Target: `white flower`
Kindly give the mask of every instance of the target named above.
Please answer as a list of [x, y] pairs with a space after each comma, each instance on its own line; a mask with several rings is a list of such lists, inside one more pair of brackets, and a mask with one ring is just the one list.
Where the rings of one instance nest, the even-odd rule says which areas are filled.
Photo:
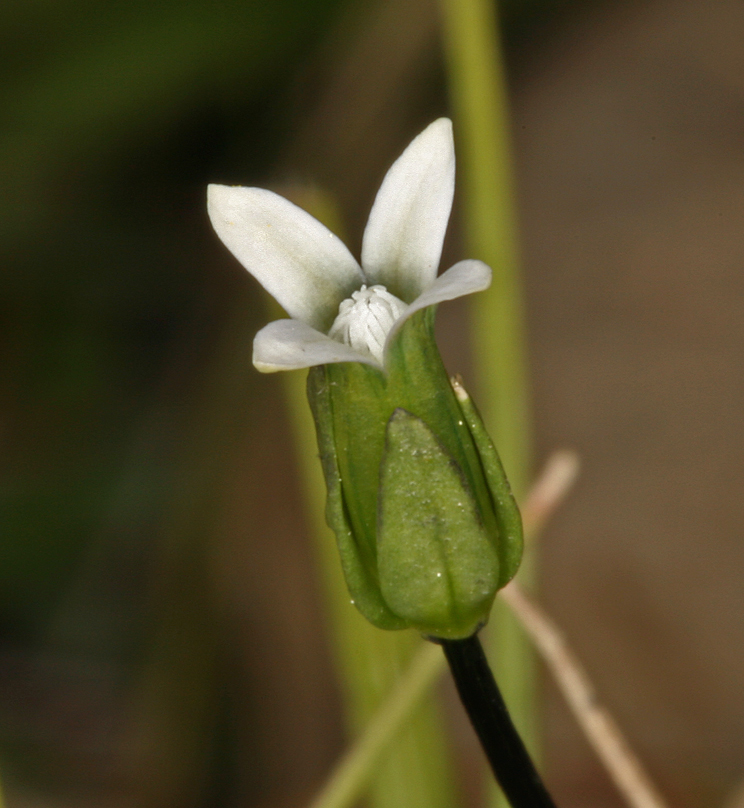
[[340, 240], [312, 216], [280, 196], [264, 189], [210, 185], [208, 191], [208, 212], [216, 233], [243, 266], [272, 294], [292, 319], [277, 320], [264, 327], [254, 339], [253, 363], [262, 372], [296, 369], [337, 362], [355, 361], [383, 367], [385, 349], [404, 322], [418, 310], [488, 288], [492, 271], [480, 261], [463, 260], [436, 277], [454, 191], [455, 160], [451, 121], [441, 117], [417, 136], [389, 170], [378, 192], [363, 237], [361, 267]]

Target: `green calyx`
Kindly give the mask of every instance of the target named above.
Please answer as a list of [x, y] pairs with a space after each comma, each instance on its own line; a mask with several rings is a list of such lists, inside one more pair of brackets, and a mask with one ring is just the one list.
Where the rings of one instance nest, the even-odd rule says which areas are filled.
[[458, 383], [450, 384], [433, 337], [434, 308], [413, 314], [389, 346], [385, 372], [362, 363], [341, 363], [312, 368], [308, 380], [308, 395], [316, 423], [320, 453], [328, 490], [326, 517], [336, 535], [346, 580], [355, 606], [374, 624], [385, 629], [413, 628], [433, 637], [453, 639], [470, 636], [486, 621], [495, 593], [515, 575], [522, 549], [521, 520], [497, 454], [470, 399]]
[[403, 409], [396, 409], [388, 422], [386, 446], [381, 463], [377, 545], [377, 562], [382, 597], [393, 612], [425, 634], [447, 637], [469, 636], [484, 621], [498, 586], [499, 562], [496, 548], [490, 540], [460, 467], [443, 448], [434, 434], [422, 420]]

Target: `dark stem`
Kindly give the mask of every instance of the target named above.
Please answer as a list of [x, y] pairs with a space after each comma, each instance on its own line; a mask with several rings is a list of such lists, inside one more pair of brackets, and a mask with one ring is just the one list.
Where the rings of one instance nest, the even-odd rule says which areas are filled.
[[461, 640], [437, 640], [442, 646], [462, 702], [484, 750], [495, 776], [512, 808], [555, 808], [555, 804], [546, 789], [511, 719], [477, 635]]

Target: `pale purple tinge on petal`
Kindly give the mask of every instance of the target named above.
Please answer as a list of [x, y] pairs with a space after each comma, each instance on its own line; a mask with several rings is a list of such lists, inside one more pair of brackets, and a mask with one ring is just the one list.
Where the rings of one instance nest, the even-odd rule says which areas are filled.
[[370, 357], [362, 355], [350, 347], [323, 334], [300, 321], [283, 319], [270, 323], [258, 332], [254, 340], [253, 353], [253, 364], [260, 372], [271, 372], [306, 368], [330, 363], [347, 362], [363, 362], [379, 369], [379, 364]]
[[415, 138], [386, 174], [376, 198], [364, 233], [362, 251], [362, 265], [369, 284], [382, 284], [395, 295], [410, 303], [435, 281], [453, 198], [455, 177], [455, 159], [451, 120], [442, 118], [435, 121]]
[[433, 284], [420, 295], [405, 311], [393, 326], [387, 337], [386, 348], [394, 336], [405, 322], [409, 318], [416, 312], [429, 306], [484, 290], [490, 286], [492, 277], [492, 270], [486, 264], [480, 261], [471, 259], [458, 262], [436, 279]]
[[327, 330], [338, 312], [339, 304], [365, 281], [360, 267], [345, 245], [329, 230], [309, 214], [279, 195], [264, 189], [210, 185], [208, 189], [208, 211], [213, 226], [219, 237], [238, 260], [278, 302], [290, 316], [319, 329]]

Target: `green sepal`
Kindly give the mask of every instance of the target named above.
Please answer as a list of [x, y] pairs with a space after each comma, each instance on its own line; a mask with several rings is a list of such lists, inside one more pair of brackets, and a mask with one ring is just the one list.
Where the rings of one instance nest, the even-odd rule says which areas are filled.
[[478, 452], [462, 414], [441, 359], [434, 336], [434, 307], [415, 313], [402, 327], [387, 350], [385, 371], [360, 363], [340, 363], [326, 366], [330, 397], [332, 401], [333, 433], [349, 522], [365, 559], [376, 564], [376, 538], [377, 504], [380, 461], [384, 448], [387, 422], [395, 409], [401, 407], [422, 419], [435, 434], [463, 471], [477, 502], [482, 503], [481, 515], [487, 528], [495, 534], [497, 529], [490, 505], [491, 497], [484, 477]]
[[[398, 629], [411, 625], [428, 634], [451, 638], [465, 636], [485, 621], [493, 594], [483, 599], [482, 609], [473, 595], [459, 612], [446, 606], [432, 616], [431, 598], [417, 613], [412, 599], [400, 608], [393, 585], [382, 590], [378, 560], [380, 493], [380, 477], [388, 427], [392, 414], [401, 408], [418, 420], [438, 446], [444, 457], [458, 472], [447, 484], [450, 490], [465, 491], [472, 510], [471, 524], [480, 524], [482, 533], [477, 533], [474, 548], [480, 548], [484, 534], [489, 542], [489, 552], [472, 551], [487, 560], [482, 571], [488, 581], [496, 574], [496, 584], [503, 585], [513, 575], [518, 562], [512, 513], [497, 513], [496, 505], [504, 499], [499, 493], [489, 443], [477, 445], [474, 436], [480, 434], [460, 402], [443, 365], [434, 338], [435, 306], [411, 315], [387, 347], [384, 369], [357, 362], [336, 363], [311, 369], [308, 381], [308, 394], [315, 419], [321, 457], [328, 490], [326, 519], [336, 535], [344, 573], [353, 602], [368, 620], [381, 628]], [[392, 535], [393, 529], [388, 516], [386, 535]], [[392, 580], [391, 568], [386, 566], [386, 580]], [[473, 581], [478, 573], [468, 573]], [[509, 536], [504, 544], [502, 534]]]
[[412, 627], [427, 635], [449, 639], [466, 638], [486, 622], [499, 581], [499, 559], [495, 544], [489, 537], [462, 470], [424, 421], [402, 408], [397, 408], [387, 423], [385, 449], [382, 457], [378, 506], [377, 561], [382, 595], [389, 607]]
[[407, 624], [393, 613], [384, 602], [375, 575], [377, 567], [375, 560], [369, 558], [368, 548], [360, 545], [350, 527], [333, 434], [333, 407], [326, 366], [310, 368], [307, 382], [308, 398], [314, 417], [321, 461], [327, 488], [326, 521], [336, 536], [343, 571], [352, 601], [357, 608], [371, 623], [380, 628], [389, 630], [406, 628]]
[[454, 378], [452, 384], [465, 421], [479, 453], [484, 474], [491, 494], [498, 530], [498, 540], [497, 547], [500, 564], [499, 588], [505, 586], [514, 576], [518, 570], [522, 557], [524, 545], [522, 519], [498, 453], [486, 429], [475, 404], [458, 378]]

